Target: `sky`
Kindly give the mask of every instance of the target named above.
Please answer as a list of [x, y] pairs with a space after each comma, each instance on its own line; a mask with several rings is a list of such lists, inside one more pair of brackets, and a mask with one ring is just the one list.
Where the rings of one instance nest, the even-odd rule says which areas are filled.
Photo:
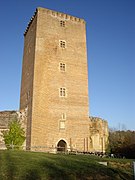
[[19, 110], [20, 93], [21, 77], [24, 39], [23, 34], [31, 17], [34, 13], [36, 7], [43, 7], [61, 12], [85, 19], [87, 32], [87, 45], [89, 81], [89, 112], [91, 116], [101, 117], [103, 119], [107, 120], [110, 128], [115, 128], [119, 130], [135, 130], [135, 0], [33, 0], [13, 0], [11, 1], [5, 0], [0, 1], [0, 15], [1, 19], [0, 24], [0, 111], [9, 110]]

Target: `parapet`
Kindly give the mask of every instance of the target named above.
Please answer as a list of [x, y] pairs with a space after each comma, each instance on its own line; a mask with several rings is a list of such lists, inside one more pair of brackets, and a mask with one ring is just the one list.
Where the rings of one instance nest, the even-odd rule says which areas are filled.
[[35, 17], [37, 13], [38, 11], [39, 13], [39, 11], [52, 16], [59, 18], [66, 21], [70, 20], [71, 21], [82, 23], [86, 23], [84, 19], [73, 16], [63, 13], [48, 9], [40, 7], [38, 7], [34, 13], [34, 14], [31, 18], [24, 33], [24, 37], [28, 31], [31, 24], [32, 24], [33, 20]]
[[61, 18], [65, 20], [69, 20], [78, 22], [85, 23], [85, 20], [84, 19], [73, 16], [63, 13], [48, 9], [40, 7], [39, 8], [38, 6], [37, 11], [41, 11], [47, 14], [57, 17]]

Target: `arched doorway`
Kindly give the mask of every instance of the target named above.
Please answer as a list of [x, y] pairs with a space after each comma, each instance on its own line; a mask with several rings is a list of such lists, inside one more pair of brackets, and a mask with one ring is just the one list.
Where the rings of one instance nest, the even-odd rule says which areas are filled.
[[57, 151], [65, 152], [67, 149], [67, 144], [64, 140], [60, 140], [57, 145]]

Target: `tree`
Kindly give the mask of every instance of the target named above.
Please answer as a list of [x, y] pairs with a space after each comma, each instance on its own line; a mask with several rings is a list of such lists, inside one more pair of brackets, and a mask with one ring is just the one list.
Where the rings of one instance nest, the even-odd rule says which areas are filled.
[[16, 149], [20, 149], [25, 139], [25, 132], [23, 128], [22, 129], [20, 121], [15, 119], [16, 120], [11, 121], [9, 124], [9, 130], [5, 131], [2, 132], [2, 135], [4, 139], [5, 144], [7, 148], [8, 149], [12, 149], [12, 148]]
[[122, 131], [118, 130], [114, 130], [110, 129], [109, 134], [109, 140], [108, 149], [109, 153], [113, 153], [114, 154], [117, 156], [123, 156], [129, 158], [135, 158], [135, 131], [131, 131], [129, 130], [125, 131], [121, 130]]

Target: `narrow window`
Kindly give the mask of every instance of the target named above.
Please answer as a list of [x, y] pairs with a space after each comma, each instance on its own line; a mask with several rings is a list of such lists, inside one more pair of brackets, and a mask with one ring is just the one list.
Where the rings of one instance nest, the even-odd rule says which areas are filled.
[[66, 120], [66, 113], [62, 113], [62, 120]]
[[62, 40], [59, 41], [60, 44], [59, 44], [61, 48], [66, 48], [66, 41]]
[[65, 21], [61, 20], [60, 22], [60, 26], [63, 27], [65, 27]]
[[64, 63], [59, 63], [59, 67], [60, 71], [65, 72], [66, 70], [66, 64]]
[[66, 88], [62, 87], [63, 88], [59, 88], [59, 96], [62, 97], [66, 97]]
[[59, 126], [60, 124], [60, 129], [65, 129], [65, 121], [60, 121], [60, 123]]
[[29, 100], [30, 96], [30, 92], [29, 90], [26, 94], [26, 99]]

